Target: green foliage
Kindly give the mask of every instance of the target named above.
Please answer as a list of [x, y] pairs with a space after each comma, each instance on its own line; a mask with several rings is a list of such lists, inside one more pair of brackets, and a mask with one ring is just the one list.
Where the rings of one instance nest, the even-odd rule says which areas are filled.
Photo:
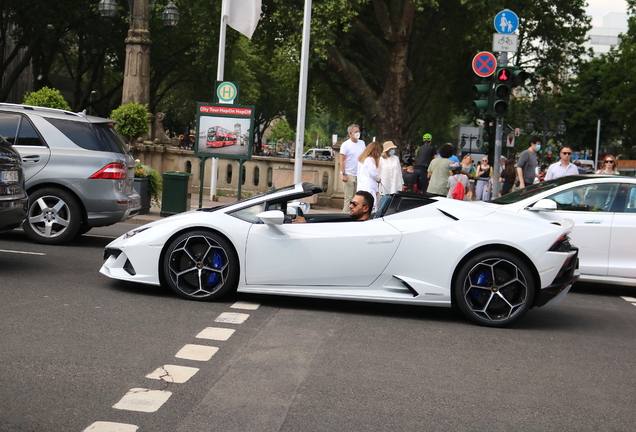
[[[558, 101], [560, 109], [566, 111], [567, 133], [568, 142], [576, 149], [583, 148], [594, 149], [596, 145], [597, 125], [598, 120], [601, 119], [601, 141], [607, 143], [619, 137], [621, 124], [616, 121], [618, 116], [617, 107], [617, 100], [621, 95], [614, 90], [627, 90], [621, 84], [613, 82], [616, 78], [614, 61], [610, 61], [609, 56], [601, 56], [581, 65], [576, 76], [564, 88], [561, 96]], [[616, 83], [618, 89], [613, 88]]]
[[71, 108], [59, 91], [59, 90], [47, 87], [44, 87], [39, 90], [34, 92], [29, 92], [25, 93], [24, 104], [27, 105], [54, 108], [66, 110], [71, 110]]
[[133, 102], [129, 102], [112, 111], [109, 117], [117, 122], [115, 126], [116, 131], [127, 138], [128, 138], [130, 144], [135, 139], [142, 136], [147, 133], [149, 129], [148, 122], [147, 105]]
[[[520, 18], [520, 50], [508, 60], [535, 73], [537, 83], [561, 82], [564, 71], [577, 61], [590, 19], [585, 15], [585, 0], [556, 0], [548, 2], [530, 2], [526, 0], [481, 0], [477, 1], [451, 0], [442, 2], [434, 0], [356, 0], [350, 1], [328, 0], [314, 4], [312, 15], [311, 91], [316, 100], [343, 123], [358, 123], [367, 135], [371, 129], [379, 142], [390, 138], [400, 147], [428, 132], [440, 137], [445, 135], [453, 116], [464, 111], [473, 96], [470, 92], [470, 84], [478, 81], [470, 66], [475, 54], [492, 45], [493, 19], [497, 11], [508, 8], [517, 12]], [[275, 0], [268, 10], [269, 24], [276, 28], [268, 32], [280, 42], [291, 56], [298, 56], [302, 4], [291, 0]]]
[[271, 134], [267, 138], [268, 141], [273, 141], [277, 142], [281, 140], [285, 142], [294, 141], [295, 139], [295, 132], [290, 126], [286, 119], [282, 118], [284, 119], [279, 119], [271, 129]]
[[160, 206], [162, 187], [163, 187], [162, 180], [162, 176], [156, 170], [151, 167], [147, 165], [143, 165], [139, 160], [135, 160], [135, 165], [134, 178], [149, 178], [149, 189], [151, 196], [151, 200], [152, 204], [158, 207]]

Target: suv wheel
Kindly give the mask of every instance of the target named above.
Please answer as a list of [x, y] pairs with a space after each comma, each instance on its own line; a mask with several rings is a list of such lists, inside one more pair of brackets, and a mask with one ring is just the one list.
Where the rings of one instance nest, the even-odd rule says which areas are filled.
[[30, 195], [28, 214], [23, 226], [24, 231], [30, 239], [38, 243], [47, 244], [63, 244], [73, 239], [79, 230], [81, 221], [81, 212], [77, 200], [69, 193], [63, 190], [55, 188], [43, 188]]

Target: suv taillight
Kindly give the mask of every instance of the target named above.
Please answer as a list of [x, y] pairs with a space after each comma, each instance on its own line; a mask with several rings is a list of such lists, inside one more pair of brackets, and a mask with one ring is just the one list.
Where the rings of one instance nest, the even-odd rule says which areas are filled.
[[110, 163], [94, 174], [89, 179], [127, 179], [127, 170], [125, 165], [121, 163]]

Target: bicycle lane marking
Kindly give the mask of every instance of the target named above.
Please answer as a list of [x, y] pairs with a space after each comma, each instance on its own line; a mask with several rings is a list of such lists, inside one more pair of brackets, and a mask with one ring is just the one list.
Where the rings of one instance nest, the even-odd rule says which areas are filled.
[[[170, 391], [141, 388], [133, 388], [126, 393], [123, 398], [112, 407], [116, 409], [144, 412], [156, 412], [166, 403], [172, 394]], [[198, 372], [198, 368], [176, 365], [163, 365], [146, 376], [145, 378], [163, 380], [170, 383], [180, 384], [186, 382]], [[186, 344], [182, 349], [178, 351], [175, 357], [185, 359], [205, 362], [210, 360], [220, 348], [214, 346], [191, 344]], [[103, 421], [96, 421], [82, 432], [135, 432], [139, 426], [128, 424]], [[220, 341], [227, 341], [236, 330], [220, 327], [208, 327], [195, 335], [197, 339]], [[223, 312], [216, 318], [215, 322], [230, 324], [242, 324], [249, 318], [249, 314], [234, 312]], [[230, 306], [230, 308], [242, 310], [256, 310], [261, 304], [239, 301]]]

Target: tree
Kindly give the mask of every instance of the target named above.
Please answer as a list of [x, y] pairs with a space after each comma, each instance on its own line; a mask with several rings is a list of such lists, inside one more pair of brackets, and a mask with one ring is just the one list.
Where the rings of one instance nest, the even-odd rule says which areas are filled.
[[282, 140], [283, 142], [287, 142], [295, 140], [295, 132], [290, 126], [286, 119], [282, 118], [277, 121], [271, 128], [271, 134], [267, 138], [268, 140], [277, 142]]
[[110, 113], [110, 118], [116, 121], [115, 130], [128, 139], [130, 145], [137, 138], [142, 136], [147, 133], [149, 129], [148, 122], [148, 116], [147, 111], [149, 107], [145, 104], [140, 104], [133, 102], [129, 102], [129, 103], [122, 105]]
[[25, 95], [24, 104], [26, 105], [46, 107], [67, 110], [72, 109], [57, 89], [52, 89], [44, 86], [43, 88], [35, 92], [27, 92]]
[[[433, 0], [385, 0], [340, 2], [333, 0], [315, 4], [312, 16], [312, 74], [321, 81], [312, 87], [321, 91], [317, 95], [324, 104], [335, 112], [348, 115], [351, 120], [361, 119], [367, 128], [372, 128], [379, 140], [392, 140], [400, 146], [424, 131], [444, 135], [453, 115], [463, 111], [471, 99], [469, 82], [476, 80], [470, 66], [473, 55], [490, 46], [493, 31], [492, 22], [497, 11], [504, 9], [505, 2], [492, 0], [473, 1], [451, 0], [441, 2]], [[506, 2], [505, 6], [520, 12], [522, 32], [519, 59], [529, 58], [524, 66], [531, 67], [547, 81], [557, 82], [562, 68], [568, 67], [579, 52], [590, 20], [584, 13], [584, 0], [559, 0], [547, 3], [519, 0]], [[300, 10], [296, 2], [285, 0], [271, 0], [272, 23], [278, 24], [277, 31], [271, 31], [271, 36], [284, 43], [298, 44]]]
[[613, 85], [617, 77], [612, 71], [616, 69], [612, 56], [601, 56], [583, 64], [579, 67], [577, 75], [564, 86], [562, 94], [558, 99], [558, 108], [565, 111], [568, 127], [566, 137], [569, 144], [576, 150], [588, 148], [593, 150], [596, 145], [597, 125], [598, 119], [602, 122], [601, 135], [601, 141], [607, 142], [620, 137], [621, 131], [620, 122], [617, 122], [617, 98], [621, 95], [614, 95]]

